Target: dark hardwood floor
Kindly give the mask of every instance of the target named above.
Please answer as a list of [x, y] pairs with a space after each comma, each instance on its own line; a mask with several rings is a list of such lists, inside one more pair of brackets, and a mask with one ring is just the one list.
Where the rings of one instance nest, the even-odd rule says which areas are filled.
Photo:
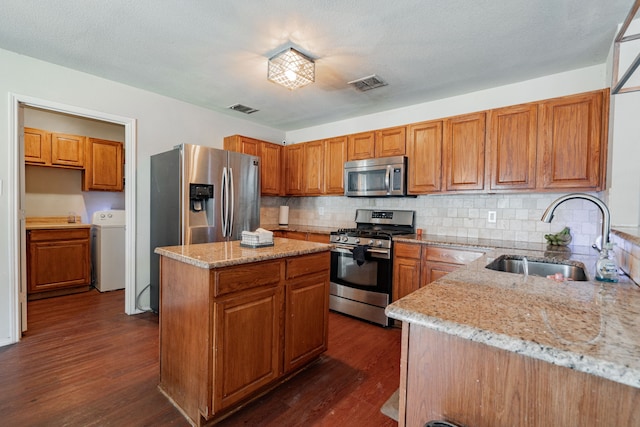
[[[158, 318], [154, 314], [124, 315], [124, 290], [102, 294], [92, 289], [90, 292], [28, 302], [29, 329], [20, 343], [0, 348], [0, 426], [189, 426], [187, 422], [159, 391]], [[290, 380], [237, 412], [219, 424], [225, 426], [397, 426], [396, 422], [381, 414], [379, 409], [399, 384], [400, 330], [380, 327], [331, 312], [329, 327], [329, 349], [319, 360]]]

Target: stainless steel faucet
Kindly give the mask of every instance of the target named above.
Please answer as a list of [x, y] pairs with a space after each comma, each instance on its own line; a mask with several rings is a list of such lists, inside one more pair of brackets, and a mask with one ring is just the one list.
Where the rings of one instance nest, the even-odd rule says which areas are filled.
[[562, 203], [568, 200], [575, 199], [581, 199], [590, 201], [597, 205], [602, 213], [603, 218], [602, 225], [602, 230], [601, 245], [597, 249], [601, 250], [605, 244], [609, 242], [610, 226], [610, 213], [606, 204], [596, 197], [582, 193], [572, 193], [560, 197], [551, 203], [542, 216], [541, 220], [547, 223], [551, 222], [554, 216], [555, 209]]

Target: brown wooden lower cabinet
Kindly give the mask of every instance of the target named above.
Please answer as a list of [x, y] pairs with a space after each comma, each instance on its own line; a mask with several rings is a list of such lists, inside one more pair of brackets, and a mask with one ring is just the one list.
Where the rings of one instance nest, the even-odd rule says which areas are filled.
[[91, 283], [90, 268], [90, 228], [66, 228], [64, 229], [36, 229], [27, 231], [27, 293], [29, 299], [34, 299], [81, 290], [88, 290]]
[[243, 404], [276, 385], [286, 377], [315, 359], [327, 349], [329, 277], [330, 257], [329, 251], [312, 254], [208, 270], [162, 256], [161, 260], [160, 303], [160, 388], [193, 424], [200, 426], [216, 422]]
[[280, 237], [292, 239], [309, 241], [328, 244], [330, 239], [329, 234], [308, 232], [293, 231], [279, 230], [274, 230], [274, 237]]
[[640, 389], [508, 351], [500, 349], [414, 324], [404, 322], [403, 327], [399, 408], [399, 427], [422, 427], [430, 420], [444, 420], [462, 426], [487, 427], [513, 427], [588, 426], [593, 427], [636, 426], [640, 417]]
[[393, 302], [430, 283], [443, 277], [449, 273], [481, 256], [484, 252], [459, 248], [448, 248], [401, 242], [397, 242], [394, 247], [393, 276]]

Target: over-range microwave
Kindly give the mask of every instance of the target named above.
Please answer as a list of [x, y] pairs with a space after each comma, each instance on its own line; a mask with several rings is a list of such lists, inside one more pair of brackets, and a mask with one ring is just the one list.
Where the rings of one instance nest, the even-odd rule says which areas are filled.
[[389, 157], [346, 162], [344, 165], [344, 174], [345, 196], [356, 197], [371, 197], [402, 196], [406, 196], [406, 180], [407, 160], [405, 156]]

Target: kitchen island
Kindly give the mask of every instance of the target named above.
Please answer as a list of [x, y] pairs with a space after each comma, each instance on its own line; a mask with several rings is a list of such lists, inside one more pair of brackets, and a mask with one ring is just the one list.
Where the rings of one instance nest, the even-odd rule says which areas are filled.
[[[544, 252], [521, 249], [497, 249], [488, 251], [479, 259], [387, 306], [386, 315], [403, 322], [403, 332], [399, 408], [399, 426], [422, 426], [430, 420], [445, 420], [465, 426], [483, 427], [518, 426], [623, 426], [640, 425], [640, 288], [624, 276], [619, 283], [556, 281], [545, 278], [489, 270], [484, 267], [502, 254], [511, 254], [538, 257], [545, 256]], [[591, 279], [595, 262], [593, 254], [570, 255], [570, 259], [583, 262]]]
[[238, 241], [158, 248], [154, 251], [160, 255], [160, 389], [194, 426], [213, 424], [294, 374], [316, 359], [327, 348], [330, 245], [274, 237], [274, 246], [258, 248], [242, 247]]

